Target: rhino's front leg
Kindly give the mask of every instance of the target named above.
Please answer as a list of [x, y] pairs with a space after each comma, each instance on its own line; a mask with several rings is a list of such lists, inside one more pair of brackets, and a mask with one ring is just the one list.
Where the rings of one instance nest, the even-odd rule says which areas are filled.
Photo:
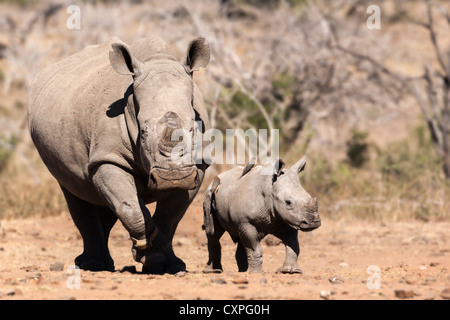
[[[135, 180], [131, 174], [112, 164], [104, 164], [99, 166], [93, 175], [93, 182], [105, 203], [117, 216], [129, 233], [133, 242], [133, 253], [134, 259], [146, 265], [154, 263], [158, 263], [165, 260], [167, 255], [174, 254], [171, 250], [170, 242], [164, 234], [158, 231], [156, 225], [153, 221], [150, 213], [137, 192]], [[160, 249], [158, 250], [153, 250], [148, 254], [146, 249], [151, 247]]]
[[[170, 243], [166, 244], [172, 248], [172, 241], [179, 222], [184, 215], [198, 190], [198, 187], [194, 190], [184, 191], [176, 191], [169, 194], [166, 198], [158, 199], [153, 219], [159, 231], [165, 235]], [[185, 274], [186, 270], [186, 266], [184, 262], [174, 254], [173, 249], [171, 249], [171, 254], [167, 255], [164, 263], [155, 264], [144, 266], [143, 271], [147, 273], [167, 273], [181, 275]], [[153, 248], [149, 251], [156, 251]]]
[[248, 269], [247, 271], [251, 273], [263, 273], [262, 262], [263, 262], [262, 255], [262, 250], [258, 233], [256, 229], [253, 225], [249, 224], [245, 224], [239, 228], [239, 236], [242, 244], [245, 250], [247, 255]]
[[281, 236], [278, 237], [283, 241], [286, 249], [286, 255], [285, 262], [279, 272], [293, 274], [295, 273], [302, 274], [302, 270], [298, 266], [297, 262], [300, 251], [299, 243], [298, 238], [298, 230], [289, 227], [289, 228], [285, 230]]

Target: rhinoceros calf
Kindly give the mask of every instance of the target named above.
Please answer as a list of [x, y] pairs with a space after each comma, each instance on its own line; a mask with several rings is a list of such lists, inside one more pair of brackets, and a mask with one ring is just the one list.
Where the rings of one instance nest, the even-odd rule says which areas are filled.
[[286, 247], [286, 258], [280, 271], [284, 273], [302, 273], [297, 263], [299, 253], [298, 230], [305, 231], [310, 231], [317, 228], [321, 225], [316, 198], [312, 199], [300, 184], [298, 174], [306, 167], [306, 155], [289, 169], [284, 169], [284, 161], [280, 159], [276, 161], [273, 175], [263, 175], [261, 171], [262, 167], [249, 164], [244, 168], [238, 166], [217, 176], [208, 188], [203, 202], [204, 218], [204, 226], [208, 241], [209, 260], [204, 270], [205, 273], [222, 272], [220, 239], [226, 230], [237, 245], [235, 257], [240, 272], [247, 271], [257, 273], [262, 272], [262, 252], [260, 241], [268, 234], [272, 234], [281, 239]]
[[[172, 135], [178, 128], [194, 136], [194, 122], [202, 121], [204, 130], [210, 128], [203, 98], [193, 80], [193, 72], [208, 64], [210, 55], [209, 47], [202, 38], [191, 41], [187, 49], [186, 58], [180, 63], [168, 45], [159, 38], [141, 39], [128, 46], [116, 37], [102, 44], [88, 47], [80, 52], [46, 68], [37, 75], [30, 88], [28, 107], [29, 127], [32, 139], [43, 161], [61, 186], [72, 217], [83, 238], [84, 252], [74, 260], [81, 269], [96, 270], [114, 270], [114, 264], [108, 249], [109, 232], [119, 218], [131, 237], [134, 260], [143, 263], [145, 272], [176, 272], [185, 270], [185, 265], [173, 252], [172, 239], [178, 224], [199, 188], [208, 164], [204, 162], [174, 161], [171, 152], [179, 142], [171, 140]], [[157, 205], [153, 217], [145, 205], [156, 201]], [[189, 150], [189, 145], [182, 150]]]

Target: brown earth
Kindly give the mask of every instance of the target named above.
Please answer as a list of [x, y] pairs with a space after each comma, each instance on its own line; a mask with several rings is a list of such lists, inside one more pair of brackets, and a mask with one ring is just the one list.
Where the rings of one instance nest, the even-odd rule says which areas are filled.
[[[202, 222], [201, 201], [197, 198], [180, 224], [174, 240], [174, 250], [179, 257], [184, 260], [189, 271], [183, 278], [170, 275], [148, 275], [140, 273], [141, 266], [133, 261], [130, 249], [131, 243], [124, 229], [119, 222], [111, 232], [110, 249], [117, 272], [96, 272], [82, 271], [78, 289], [68, 288], [76, 285], [74, 273], [67, 268], [73, 264], [73, 260], [82, 250], [82, 240], [68, 213], [56, 217], [38, 218], [29, 218], [22, 220], [2, 220], [0, 228], [0, 299], [212, 299], [282, 299], [442, 299], [448, 296], [450, 285], [450, 270], [449, 222], [438, 222], [434, 223], [412, 222], [383, 223], [343, 220], [335, 221], [324, 217], [322, 227], [312, 232], [300, 234], [301, 248], [299, 263], [304, 275], [288, 275], [277, 273], [284, 260], [284, 248], [276, 238], [268, 237], [263, 242], [264, 274], [239, 273], [234, 259], [235, 246], [228, 235], [222, 238], [224, 273], [214, 275], [201, 273], [207, 258], [206, 237], [201, 228]], [[372, 265], [379, 267], [380, 288], [369, 289], [367, 283], [376, 284], [374, 271], [367, 273], [367, 268]], [[136, 273], [124, 270], [136, 268]], [[337, 284], [329, 282], [334, 278]]]

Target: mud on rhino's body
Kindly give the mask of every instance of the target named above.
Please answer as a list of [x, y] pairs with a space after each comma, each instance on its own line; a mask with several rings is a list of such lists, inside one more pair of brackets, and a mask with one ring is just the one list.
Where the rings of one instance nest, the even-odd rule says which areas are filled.
[[[132, 251], [135, 260], [143, 263], [148, 272], [177, 272], [185, 269], [184, 263], [174, 255], [171, 244], [176, 227], [199, 188], [207, 166], [204, 162], [200, 165], [188, 164], [177, 165], [171, 160], [170, 153], [175, 143], [169, 140], [174, 129], [184, 129], [193, 134], [194, 122], [201, 120], [205, 129], [210, 128], [202, 96], [192, 79], [192, 72], [206, 66], [209, 60], [209, 47], [202, 38], [192, 41], [189, 46], [185, 63], [181, 63], [176, 60], [170, 47], [158, 38], [136, 40], [129, 48], [116, 37], [101, 45], [87, 47], [80, 52], [46, 68], [37, 75], [30, 88], [28, 105], [29, 127], [33, 141], [42, 159], [61, 186], [73, 219], [83, 238], [84, 252], [74, 260], [82, 269], [99, 270], [114, 270], [114, 265], [108, 249], [108, 234], [118, 218], [130, 234], [133, 241]], [[156, 211], [152, 217], [145, 204], [157, 201]]]

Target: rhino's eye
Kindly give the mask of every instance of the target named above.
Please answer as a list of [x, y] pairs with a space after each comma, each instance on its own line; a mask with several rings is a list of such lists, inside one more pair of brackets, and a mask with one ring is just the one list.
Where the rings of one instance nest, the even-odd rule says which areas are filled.
[[293, 206], [292, 200], [288, 199], [286, 201], [285, 199], [285, 204], [288, 209], [291, 209]]

